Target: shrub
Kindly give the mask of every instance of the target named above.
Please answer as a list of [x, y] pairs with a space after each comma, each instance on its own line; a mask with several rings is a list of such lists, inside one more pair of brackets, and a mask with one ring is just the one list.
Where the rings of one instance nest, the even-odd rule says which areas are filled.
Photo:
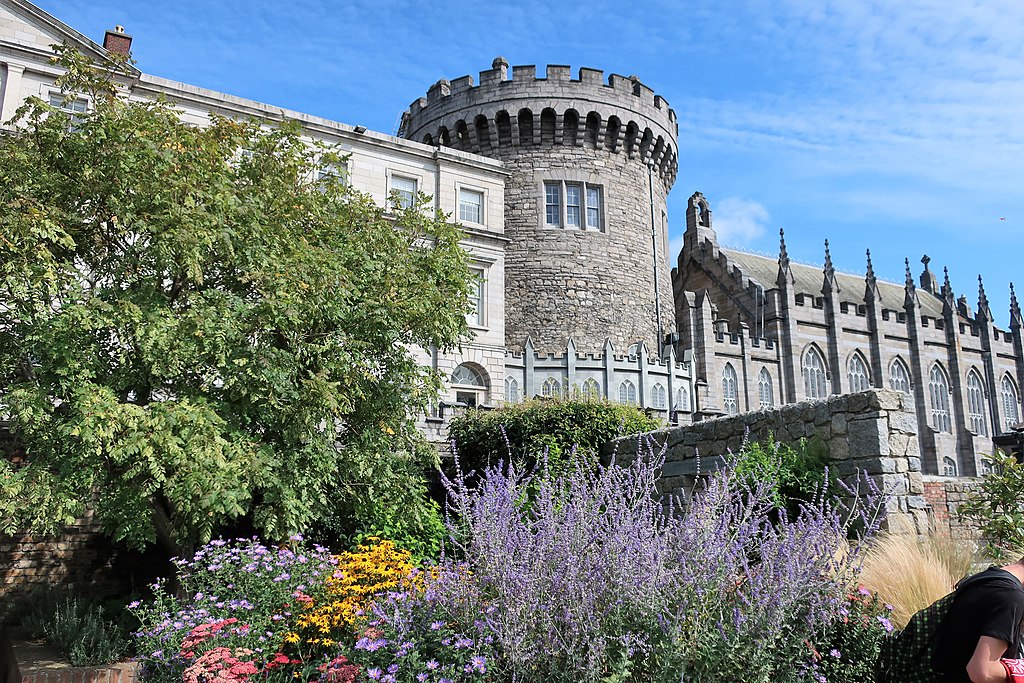
[[791, 517], [798, 514], [800, 505], [812, 502], [822, 491], [826, 483], [827, 469], [830, 461], [827, 445], [820, 439], [801, 439], [794, 445], [780, 443], [771, 436], [765, 441], [745, 443], [735, 461], [736, 476], [751, 481], [764, 481], [772, 484], [772, 502], [775, 507], [786, 510]]
[[848, 595], [846, 604], [839, 610], [840, 618], [829, 623], [809, 642], [811, 660], [803, 671], [804, 677], [814, 681], [832, 683], [863, 683], [874, 679], [874, 665], [885, 635], [893, 631], [893, 625], [890, 620], [892, 607], [884, 603], [867, 588], [861, 586]]
[[128, 635], [120, 626], [102, 607], [93, 601], [76, 596], [50, 593], [35, 601], [22, 623], [32, 637], [43, 638], [55, 647], [76, 667], [101, 665], [121, 661], [130, 651], [130, 641]]
[[1024, 552], [1024, 465], [1013, 456], [998, 451], [993, 455], [985, 458], [991, 466], [990, 471], [984, 475], [978, 488], [970, 492], [958, 511], [962, 517], [978, 525], [988, 545], [987, 550], [997, 559], [1018, 559]]
[[549, 466], [554, 472], [564, 468], [574, 449], [587, 454], [595, 460], [602, 445], [619, 436], [647, 432], [660, 428], [661, 424], [637, 407], [595, 400], [565, 400], [537, 399], [518, 404], [507, 405], [494, 411], [470, 410], [450, 422], [449, 436], [457, 448], [462, 467], [468, 471], [481, 471], [502, 461], [525, 462], [530, 467], [545, 455]]
[[649, 451], [627, 466], [595, 467], [584, 458], [573, 460], [573, 470], [564, 476], [535, 476], [516, 466], [487, 468], [471, 489], [464, 478], [447, 482], [455, 514], [450, 520], [453, 539], [466, 539], [459, 548], [464, 566], [447, 559], [425, 582], [425, 591], [402, 591], [375, 605], [356, 661], [371, 660], [373, 672], [385, 683], [435, 680], [441, 668], [469, 677], [519, 681], [654, 681], [709, 680], [782, 681], [811, 676], [811, 654], [806, 644], [841, 619], [855, 554], [840, 555], [850, 521], [821, 497], [794, 518], [771, 519], [774, 483], [753, 483], [726, 470], [713, 476], [685, 511], [657, 500], [655, 485], [661, 460]]

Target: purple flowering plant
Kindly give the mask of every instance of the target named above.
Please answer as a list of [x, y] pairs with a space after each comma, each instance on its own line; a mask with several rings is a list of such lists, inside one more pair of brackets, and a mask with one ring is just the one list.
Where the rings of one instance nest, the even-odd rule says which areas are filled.
[[142, 624], [135, 637], [142, 678], [146, 682], [180, 681], [184, 670], [205, 652], [216, 647], [243, 648], [251, 650], [257, 666], [272, 663], [265, 673], [272, 679], [275, 675], [290, 679], [292, 672], [273, 659], [284, 650], [294, 651], [297, 643], [288, 642], [294, 614], [299, 613], [304, 596], [319, 598], [325, 590], [325, 578], [335, 572], [335, 559], [321, 546], [306, 547], [299, 538], [287, 547], [269, 547], [253, 538], [228, 541], [215, 539], [198, 550], [191, 559], [175, 558], [179, 588], [178, 594], [170, 593], [165, 582], [155, 583], [153, 601], [134, 606], [133, 611]]

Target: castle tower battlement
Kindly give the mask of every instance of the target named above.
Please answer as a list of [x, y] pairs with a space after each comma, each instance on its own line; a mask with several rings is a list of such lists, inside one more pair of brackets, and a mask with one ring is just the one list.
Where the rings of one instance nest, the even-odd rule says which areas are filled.
[[475, 84], [472, 76], [439, 81], [403, 115], [401, 135], [411, 140], [465, 151], [501, 160], [510, 174], [505, 191], [505, 235], [510, 240], [505, 253], [506, 347], [516, 351], [531, 337], [539, 353], [559, 352], [572, 337], [581, 353], [600, 352], [607, 337], [620, 349], [642, 342], [658, 356], [666, 352], [665, 336], [675, 328], [668, 249], [666, 197], [677, 175], [677, 116], [665, 100], [635, 77], [605, 76], [601, 70], [581, 68], [574, 80], [569, 66], [548, 66], [542, 79], [533, 65], [512, 67], [500, 56]]

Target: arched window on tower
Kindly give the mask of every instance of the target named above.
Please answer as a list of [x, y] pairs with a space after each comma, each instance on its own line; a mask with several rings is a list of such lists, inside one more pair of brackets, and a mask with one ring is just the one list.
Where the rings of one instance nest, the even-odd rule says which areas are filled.
[[510, 404], [519, 403], [521, 400], [521, 395], [518, 381], [512, 377], [505, 377], [505, 401]]
[[871, 388], [871, 384], [869, 375], [866, 364], [860, 353], [854, 353], [850, 358], [848, 364], [848, 371], [849, 391], [853, 393], [865, 391]]
[[738, 386], [737, 374], [731, 363], [727, 363], [723, 372], [722, 386], [723, 390], [723, 408], [726, 414], [736, 414], [739, 412], [738, 399]]
[[1006, 429], [1009, 430], [1016, 425], [1021, 422], [1020, 404], [1019, 397], [1016, 386], [1011, 378], [1008, 375], [1003, 377], [1001, 384], [1001, 395]]
[[619, 402], [628, 405], [635, 405], [637, 402], [637, 392], [635, 384], [630, 380], [627, 379], [622, 381], [619, 386], [618, 393]]
[[816, 347], [812, 346], [807, 349], [803, 357], [802, 368], [804, 380], [805, 392], [808, 399], [822, 399], [827, 397], [826, 377], [824, 361]]
[[971, 431], [979, 435], [988, 436], [985, 402], [985, 393], [982, 379], [976, 370], [972, 369], [968, 372], [967, 381], [968, 414]]
[[891, 389], [910, 395], [911, 391], [909, 372], [902, 359], [896, 358], [890, 366], [890, 376], [889, 381]]
[[541, 393], [543, 397], [562, 398], [562, 389], [560, 381], [554, 377], [548, 377], [543, 383], [541, 389]]
[[453, 371], [450, 381], [456, 395], [456, 401], [470, 407], [475, 407], [487, 403], [487, 396], [488, 382], [481, 369], [473, 365], [467, 364], [461, 364]]
[[938, 432], [951, 433], [952, 427], [949, 406], [949, 385], [944, 371], [938, 363], [932, 366], [929, 377], [929, 391], [932, 425]]
[[761, 409], [769, 409], [774, 407], [774, 398], [772, 378], [770, 373], [767, 368], [762, 367], [758, 379], [758, 383], [759, 405]]
[[660, 383], [656, 383], [651, 389], [651, 407], [657, 409], [663, 410], [667, 408], [667, 397], [665, 387]]
[[582, 399], [589, 401], [596, 401], [601, 399], [601, 389], [599, 384], [594, 378], [588, 378], [582, 384], [580, 392]]

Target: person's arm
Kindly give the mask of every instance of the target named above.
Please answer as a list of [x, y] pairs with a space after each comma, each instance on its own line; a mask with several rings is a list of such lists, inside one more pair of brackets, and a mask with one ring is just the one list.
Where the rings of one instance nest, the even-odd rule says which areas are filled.
[[967, 666], [967, 672], [972, 683], [1006, 683], [1008, 679], [1007, 672], [1000, 660], [1009, 647], [1009, 642], [988, 636], [981, 636], [972, 657]]

